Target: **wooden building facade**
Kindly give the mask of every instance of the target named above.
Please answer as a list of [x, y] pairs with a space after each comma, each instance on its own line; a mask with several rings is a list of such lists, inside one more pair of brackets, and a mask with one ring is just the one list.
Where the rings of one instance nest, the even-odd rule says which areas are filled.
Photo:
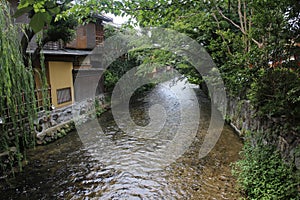
[[[51, 91], [51, 103], [55, 108], [59, 108], [71, 105], [76, 101], [82, 100], [87, 97], [92, 93], [99, 94], [103, 91], [103, 86], [102, 79], [99, 75], [101, 70], [101, 66], [93, 66], [90, 61], [89, 56], [95, 47], [101, 45], [103, 46], [104, 38], [104, 29], [103, 22], [112, 22], [112, 19], [101, 15], [92, 15], [93, 21], [77, 27], [75, 37], [72, 41], [66, 44], [62, 41], [52, 41], [45, 44], [43, 51], [45, 58], [45, 64], [48, 84]], [[32, 53], [36, 47], [35, 39], [33, 38], [26, 53]], [[16, 23], [29, 23], [29, 19], [23, 15], [15, 20]], [[10, 0], [12, 10], [15, 11], [19, 2], [15, 0]], [[93, 88], [88, 88], [92, 84], [98, 84], [96, 91], [89, 91]], [[36, 78], [36, 89], [40, 89], [40, 81], [37, 75]], [[78, 87], [74, 88], [74, 82], [76, 78], [77, 86]], [[41, 66], [34, 66], [37, 72]], [[77, 73], [80, 71], [84, 73]]]

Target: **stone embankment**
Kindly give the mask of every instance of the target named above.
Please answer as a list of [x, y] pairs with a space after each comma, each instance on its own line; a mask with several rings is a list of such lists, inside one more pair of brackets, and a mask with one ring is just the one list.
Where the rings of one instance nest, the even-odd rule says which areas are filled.
[[[91, 118], [96, 117], [95, 112], [95, 100], [91, 99], [87, 99], [73, 105], [72, 105], [57, 109], [53, 109], [52, 111], [48, 112], [40, 112], [37, 120], [35, 126], [35, 132], [37, 140], [37, 144], [46, 144], [64, 136], [69, 132], [75, 128], [73, 118], [80, 115], [82, 123], [89, 120]], [[104, 95], [100, 95], [95, 99], [99, 101], [100, 106], [104, 106]]]
[[[295, 131], [296, 130], [284, 128], [286, 119], [284, 117], [271, 117], [268, 119], [264, 119], [256, 115], [256, 111], [251, 105], [249, 100], [242, 100], [236, 97], [229, 97], [229, 96], [225, 99], [220, 96], [216, 88], [214, 88], [214, 94], [211, 98], [212, 103], [216, 105], [227, 105], [226, 113], [223, 113], [225, 120], [236, 130], [240, 137], [244, 137], [246, 132], [258, 132], [263, 133], [271, 137], [265, 137], [265, 143], [275, 144], [277, 146], [285, 160], [290, 162], [294, 162], [297, 168], [300, 169], [300, 134]], [[205, 88], [205, 86], [200, 86], [200, 88]]]

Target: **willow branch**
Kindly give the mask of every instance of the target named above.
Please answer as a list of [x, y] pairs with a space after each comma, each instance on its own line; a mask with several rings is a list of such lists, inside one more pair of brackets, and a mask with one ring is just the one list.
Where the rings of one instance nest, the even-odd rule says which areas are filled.
[[32, 63], [34, 64], [38, 64], [39, 62], [40, 53], [44, 46], [47, 42], [51, 41], [51, 40], [47, 35], [43, 37], [41, 41], [41, 42], [38, 43], [37, 47], [34, 51], [31, 58], [32, 59]]

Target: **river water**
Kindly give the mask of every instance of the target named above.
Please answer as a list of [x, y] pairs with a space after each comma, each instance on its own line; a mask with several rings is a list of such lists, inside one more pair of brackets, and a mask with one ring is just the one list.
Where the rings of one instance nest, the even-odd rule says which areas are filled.
[[[235, 187], [236, 183], [234, 178], [231, 174], [230, 164], [238, 159], [238, 154], [242, 147], [242, 143], [231, 128], [225, 125], [217, 143], [211, 152], [204, 158], [199, 159], [199, 150], [209, 126], [211, 107], [210, 102], [200, 90], [193, 88], [200, 105], [200, 119], [196, 119], [192, 112], [187, 121], [192, 122], [197, 120], [198, 129], [191, 142], [185, 141], [186, 146], [179, 142], [177, 148], [181, 148], [180, 154], [174, 151], [175, 157], [170, 160], [170, 155], [158, 156], [158, 151], [167, 147], [177, 137], [173, 134], [180, 130], [180, 113], [185, 107], [191, 105], [187, 100], [183, 101], [187, 104], [178, 102], [176, 95], [160, 84], [150, 92], [144, 94], [131, 99], [130, 108], [130, 115], [136, 125], [143, 127], [151, 122], [149, 110], [158, 100], [162, 104], [165, 110], [162, 117], [166, 117], [158, 135], [143, 137], [138, 130], [132, 130], [136, 135], [120, 129], [122, 122], [117, 125], [111, 111], [105, 112], [97, 121], [102, 129], [101, 133], [94, 125], [95, 121], [84, 124], [79, 131], [73, 131], [63, 138], [45, 146], [38, 146], [33, 150], [27, 152], [28, 163], [23, 172], [8, 180], [1, 180], [1, 199], [142, 199], [237, 199], [241, 197]], [[92, 134], [92, 140], [89, 139]]]

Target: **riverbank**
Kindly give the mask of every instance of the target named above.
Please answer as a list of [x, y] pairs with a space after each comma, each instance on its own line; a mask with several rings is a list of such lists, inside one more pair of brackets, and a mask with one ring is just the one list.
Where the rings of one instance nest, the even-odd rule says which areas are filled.
[[221, 105], [226, 103], [227, 109], [223, 116], [227, 123], [231, 125], [239, 136], [243, 139], [245, 143], [241, 155], [241, 159], [233, 165], [233, 172], [238, 180], [238, 185], [242, 193], [249, 198], [255, 199], [260, 198], [289, 199], [299, 199], [300, 187], [300, 138], [299, 132], [297, 133], [296, 127], [291, 127], [286, 120], [285, 116], [264, 118], [257, 114], [260, 112], [252, 106], [249, 100], [244, 100], [237, 97], [227, 96], [227, 102], [219, 102], [218, 92], [215, 92], [211, 99], [214, 104]]

